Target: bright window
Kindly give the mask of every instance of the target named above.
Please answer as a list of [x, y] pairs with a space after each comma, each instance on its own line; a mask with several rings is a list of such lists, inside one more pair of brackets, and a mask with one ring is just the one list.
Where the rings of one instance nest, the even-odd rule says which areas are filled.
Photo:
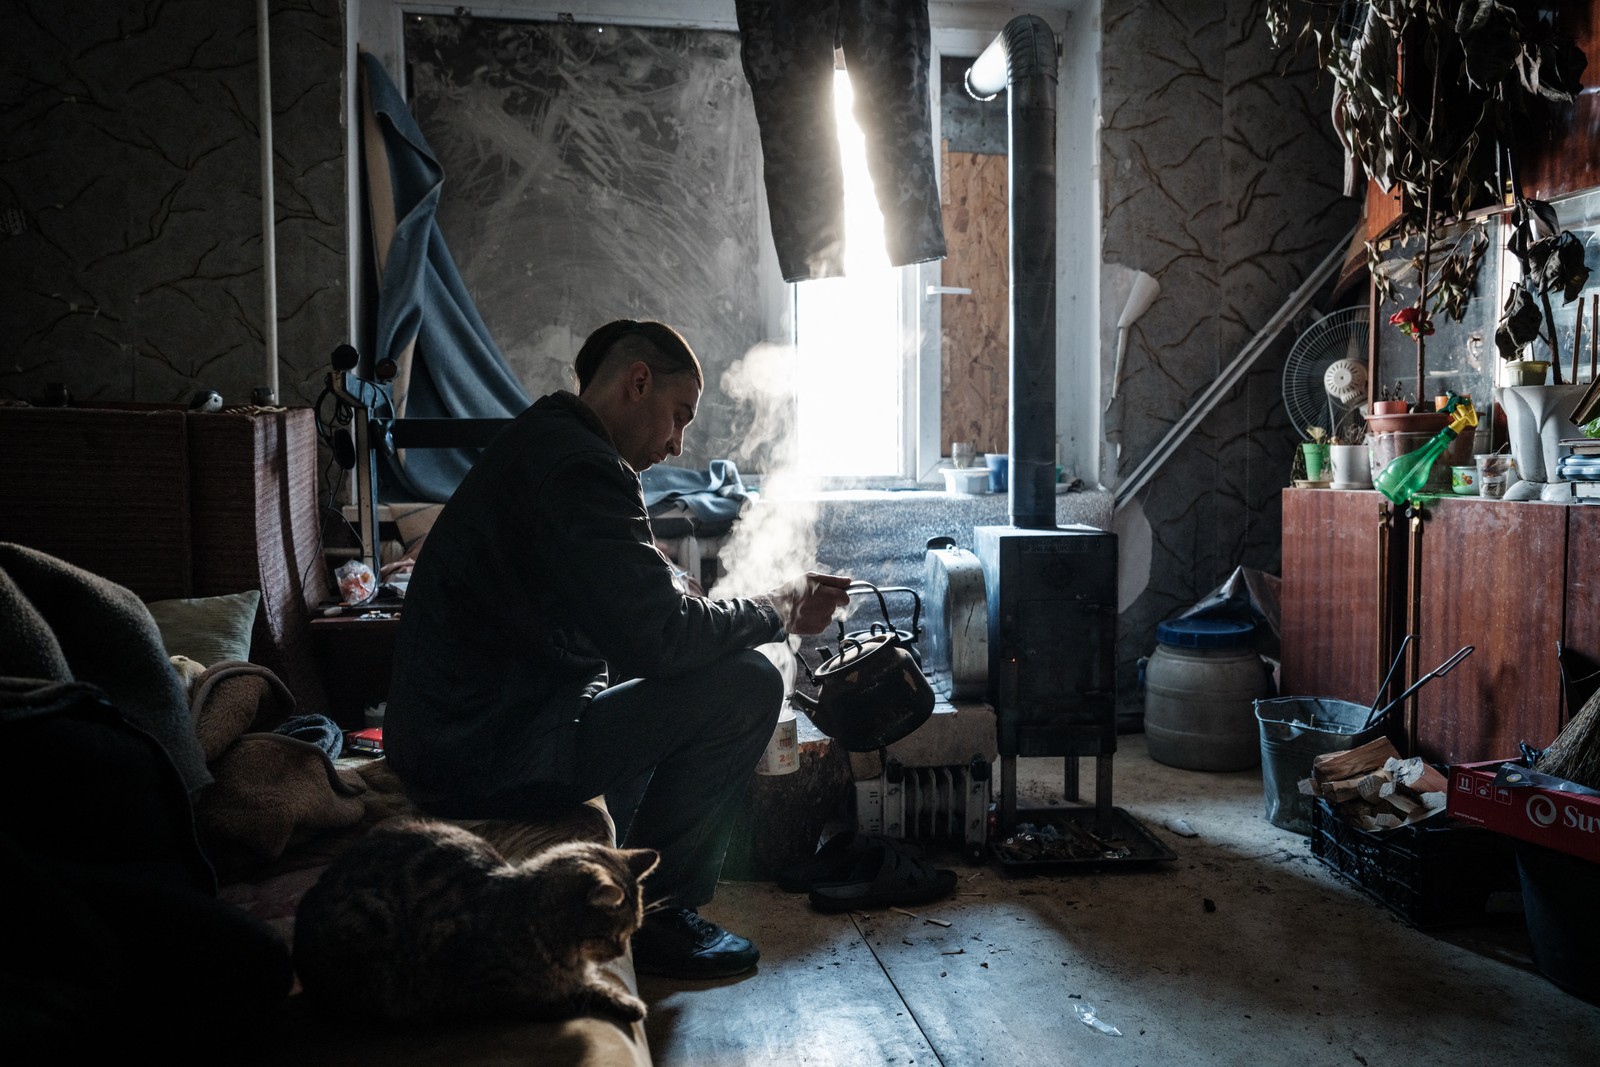
[[795, 305], [798, 466], [805, 475], [859, 479], [896, 478], [911, 474], [906, 445], [906, 347], [901, 314], [902, 273], [916, 268], [891, 268], [884, 245], [884, 225], [867, 168], [864, 136], [852, 115], [852, 90], [845, 70], [835, 72], [834, 100], [845, 187], [845, 276], [794, 284]]

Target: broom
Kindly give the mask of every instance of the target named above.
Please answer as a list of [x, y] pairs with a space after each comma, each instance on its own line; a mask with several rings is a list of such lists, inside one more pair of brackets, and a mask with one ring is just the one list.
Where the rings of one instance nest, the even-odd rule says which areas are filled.
[[1566, 724], [1552, 743], [1535, 761], [1535, 769], [1542, 773], [1565, 779], [1589, 788], [1600, 789], [1600, 691], [1596, 691], [1586, 702], [1578, 714]]

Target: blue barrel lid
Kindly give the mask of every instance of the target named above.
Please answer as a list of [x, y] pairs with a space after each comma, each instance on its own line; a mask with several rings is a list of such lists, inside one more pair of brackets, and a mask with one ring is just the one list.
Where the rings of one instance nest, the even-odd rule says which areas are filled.
[[1231, 648], [1245, 646], [1251, 643], [1255, 629], [1254, 623], [1230, 620], [1206, 618], [1179, 618], [1158, 623], [1157, 641], [1167, 646], [1206, 649]]

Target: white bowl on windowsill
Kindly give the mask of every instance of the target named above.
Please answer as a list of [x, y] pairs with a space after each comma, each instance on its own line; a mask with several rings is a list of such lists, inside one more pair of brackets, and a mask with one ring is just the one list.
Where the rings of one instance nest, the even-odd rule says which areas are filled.
[[989, 473], [986, 467], [974, 468], [942, 468], [941, 473], [945, 479], [946, 492], [973, 495], [987, 493], [989, 484]]

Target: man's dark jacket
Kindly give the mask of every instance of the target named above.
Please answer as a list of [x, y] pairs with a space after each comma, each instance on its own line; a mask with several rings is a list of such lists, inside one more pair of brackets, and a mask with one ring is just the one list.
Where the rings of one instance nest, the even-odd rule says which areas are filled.
[[390, 763], [419, 803], [461, 810], [477, 798], [515, 786], [569, 779], [576, 729], [594, 695], [615, 678], [669, 676], [785, 636], [780, 617], [766, 600], [714, 600], [684, 595], [675, 584], [672, 567], [655, 546], [637, 474], [624, 462], [600, 419], [578, 397], [561, 391], [541, 398], [496, 437], [439, 514], [420, 552], [402, 611], [385, 722], [385, 748]]

